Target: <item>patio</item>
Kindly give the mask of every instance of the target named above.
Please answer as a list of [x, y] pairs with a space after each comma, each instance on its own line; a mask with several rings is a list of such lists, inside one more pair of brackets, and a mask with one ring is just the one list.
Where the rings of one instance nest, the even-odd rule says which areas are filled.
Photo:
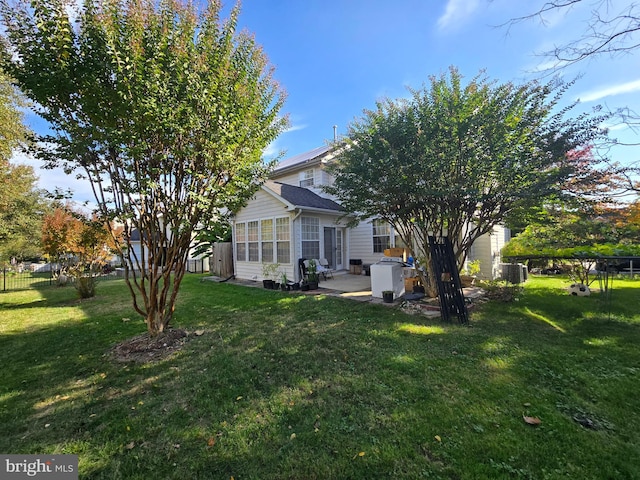
[[319, 288], [331, 291], [332, 295], [358, 300], [367, 301], [378, 300], [382, 303], [382, 299], [373, 299], [371, 288], [371, 277], [363, 275], [355, 275], [351, 274], [346, 271], [333, 272], [333, 278], [323, 279], [319, 282]]

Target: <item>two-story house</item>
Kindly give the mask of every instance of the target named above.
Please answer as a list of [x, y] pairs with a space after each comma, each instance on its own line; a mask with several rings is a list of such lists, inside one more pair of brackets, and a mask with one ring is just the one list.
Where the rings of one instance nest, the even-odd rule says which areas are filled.
[[[233, 243], [234, 269], [236, 278], [262, 280], [262, 263], [278, 263], [289, 280], [299, 281], [298, 258], [325, 258], [334, 270], [347, 270], [351, 259], [361, 260], [364, 265], [378, 262], [387, 248], [401, 246], [392, 226], [386, 222], [374, 219], [351, 228], [347, 226], [343, 208], [322, 191], [322, 186], [331, 184], [333, 179], [324, 167], [334, 158], [330, 147], [321, 147], [286, 159], [279, 163], [270, 177], [245, 207], [236, 214], [233, 221]], [[493, 239], [478, 240], [478, 248], [474, 248], [473, 258], [481, 258], [484, 278], [495, 278], [498, 271], [499, 251], [508, 238], [505, 231], [496, 231]]]

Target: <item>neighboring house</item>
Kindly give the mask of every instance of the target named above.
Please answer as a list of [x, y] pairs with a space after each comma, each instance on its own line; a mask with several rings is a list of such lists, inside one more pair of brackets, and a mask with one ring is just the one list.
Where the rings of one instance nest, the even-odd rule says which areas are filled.
[[[135, 258], [142, 262], [142, 253], [145, 252], [145, 258], [148, 258], [148, 249], [142, 241], [139, 229], [132, 229], [130, 237], [130, 246], [132, 254], [132, 259]], [[207, 261], [205, 266], [205, 259], [209, 258], [207, 254], [197, 256], [194, 252], [195, 245], [193, 243], [190, 247], [187, 263], [187, 270], [200, 272], [208, 270], [209, 266]]]
[[[237, 278], [244, 279], [262, 280], [262, 263], [278, 263], [289, 280], [299, 281], [298, 258], [326, 258], [333, 270], [349, 270], [349, 260], [360, 260], [364, 264], [376, 263], [384, 254], [384, 250], [391, 247], [402, 246], [391, 225], [381, 220], [374, 220], [359, 223], [356, 227], [349, 228], [342, 207], [334, 201], [322, 190], [322, 186], [331, 184], [334, 180], [324, 167], [334, 158], [330, 147], [321, 147], [283, 160], [278, 164], [270, 178], [247, 204], [233, 218], [233, 244], [234, 270]], [[488, 258], [499, 258], [499, 250], [487, 252]], [[485, 255], [483, 246], [479, 245], [477, 250]], [[489, 247], [493, 249], [493, 243], [489, 241]], [[494, 278], [493, 272], [486, 275]]]

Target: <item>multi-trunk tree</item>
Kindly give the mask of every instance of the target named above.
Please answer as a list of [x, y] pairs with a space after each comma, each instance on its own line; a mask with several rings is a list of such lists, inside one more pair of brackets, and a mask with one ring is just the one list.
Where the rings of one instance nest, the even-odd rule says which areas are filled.
[[527, 209], [540, 204], [546, 198], [558, 194], [566, 180], [576, 172], [576, 165], [568, 153], [589, 143], [602, 133], [599, 128], [602, 117], [583, 115], [573, 119], [565, 117], [571, 107], [558, 108], [558, 103], [568, 85], [528, 83], [521, 85], [491, 81], [481, 74], [463, 86], [462, 76], [453, 67], [448, 75], [434, 76], [421, 90], [412, 90], [410, 99], [380, 101], [375, 110], [365, 111], [365, 116], [351, 125], [345, 143], [340, 149], [332, 171], [337, 180], [330, 190], [356, 221], [377, 217], [392, 223], [414, 257], [429, 267], [428, 236], [448, 236], [452, 242], [460, 269], [474, 241], [502, 222], [517, 208]]
[[[64, 0], [35, 1], [1, 0], [0, 4], [9, 50], [3, 62], [27, 96], [38, 105], [38, 113], [52, 125], [53, 133], [42, 138], [37, 154], [51, 166], [58, 165], [87, 178], [93, 187], [101, 219], [110, 225], [115, 218], [124, 225], [122, 254], [135, 310], [145, 318], [150, 334], [162, 333], [171, 322], [192, 239], [203, 225], [224, 219], [224, 212], [233, 212], [251, 197], [267, 174], [270, 166], [262, 161], [262, 151], [284, 128], [287, 120], [279, 115], [285, 95], [273, 78], [268, 60], [250, 34], [236, 32], [239, 7], [234, 8], [226, 21], [221, 21], [221, 2], [213, 0], [201, 7], [178, 0], [85, 0], [73, 22]], [[139, 234], [143, 249], [130, 248], [132, 235]]]

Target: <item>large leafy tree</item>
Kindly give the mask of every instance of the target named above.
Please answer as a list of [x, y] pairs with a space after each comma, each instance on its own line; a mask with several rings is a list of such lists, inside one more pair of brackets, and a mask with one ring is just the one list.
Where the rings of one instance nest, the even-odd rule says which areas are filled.
[[74, 208], [70, 205], [58, 206], [44, 215], [41, 236], [42, 247], [46, 256], [58, 265], [58, 280], [67, 279], [69, 275], [73, 277], [75, 286], [81, 298], [88, 298], [94, 296], [98, 278], [117, 250], [117, 242], [110, 233], [122, 233], [122, 227], [117, 225], [109, 227], [96, 218], [89, 218], [82, 212]]
[[[236, 32], [239, 7], [234, 8], [226, 21], [221, 21], [221, 2], [212, 0], [201, 10], [177, 0], [86, 0], [72, 24], [63, 0], [26, 2], [1, 0], [1, 8], [11, 55], [5, 56], [5, 64], [27, 96], [39, 106], [39, 113], [51, 124], [54, 133], [42, 139], [38, 155], [50, 165], [61, 165], [91, 181], [102, 220], [117, 219], [125, 224], [123, 254], [134, 307], [145, 318], [150, 334], [163, 333], [171, 320], [192, 237], [204, 224], [224, 220], [221, 210], [234, 211], [254, 193], [270, 168], [261, 159], [262, 150], [284, 129], [287, 120], [278, 115], [285, 96], [273, 77], [267, 59], [250, 34]], [[137, 229], [144, 245], [141, 253], [128, 247]]]
[[45, 193], [36, 186], [37, 179], [31, 166], [0, 162], [0, 263], [6, 263], [11, 260], [20, 261], [41, 257], [42, 251], [39, 239], [42, 222], [42, 215], [47, 211], [49, 203]]
[[515, 209], [539, 205], [543, 199], [558, 193], [565, 181], [576, 170], [568, 152], [587, 144], [600, 134], [598, 127], [602, 119], [595, 116], [582, 115], [575, 119], [565, 118], [570, 107], [555, 110], [567, 85], [529, 83], [518, 85], [511, 83], [501, 84], [491, 81], [481, 74], [463, 86], [462, 76], [452, 67], [448, 75], [435, 76], [421, 89], [412, 91], [409, 99], [383, 101], [350, 126], [347, 139], [332, 170], [337, 180], [330, 190], [357, 221], [377, 216], [393, 224], [413, 255], [429, 265], [428, 235], [447, 236], [451, 239], [460, 269], [471, 246], [478, 237], [489, 232]]
[[0, 70], [0, 262], [6, 262], [12, 259], [19, 261], [28, 258], [39, 257], [41, 252], [38, 240], [43, 210], [47, 203], [43, 192], [36, 187], [37, 179], [31, 166], [13, 164], [11, 160], [15, 152], [26, 145], [30, 133], [24, 124], [22, 110], [25, 106], [25, 101], [4, 73]]

